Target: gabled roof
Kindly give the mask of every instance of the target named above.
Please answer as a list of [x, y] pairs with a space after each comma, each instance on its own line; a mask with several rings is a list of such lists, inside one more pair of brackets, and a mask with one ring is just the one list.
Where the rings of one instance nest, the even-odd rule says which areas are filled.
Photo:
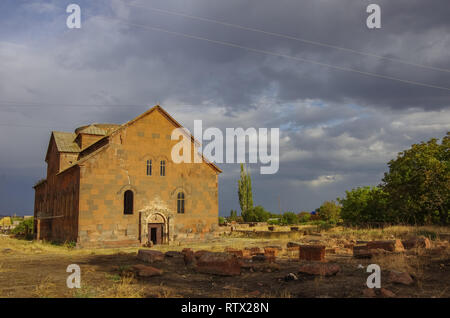
[[[156, 105], [142, 114], [122, 125], [108, 124], [94, 124], [77, 128], [76, 133], [67, 133], [53, 132], [53, 136], [60, 139], [61, 149], [57, 142], [58, 151], [65, 152], [81, 152], [81, 150], [74, 141], [78, 134], [81, 133], [91, 134], [91, 133], [85, 131], [96, 132], [92, 134], [99, 135], [101, 131], [105, 132], [104, 136], [84, 149], [83, 151], [92, 147], [96, 149], [93, 152], [82, 158], [64, 170], [59, 172], [58, 174], [80, 164], [90, 158], [104, 149], [108, 145], [101, 146], [99, 149], [96, 145], [125, 128], [131, 125], [140, 119], [148, 115], [154, 111], [158, 111], [177, 128], [185, 128], [180, 124], [160, 106]], [[223, 171], [220, 168], [206, 158], [201, 154], [200, 154], [205, 163], [212, 167], [215, 170], [220, 173]], [[186, 136], [195, 144], [199, 145], [200, 143], [190, 134], [185, 129]], [[68, 134], [66, 135], [56, 137], [54, 133], [61, 134]], [[59, 149], [74, 150], [72, 151], [65, 151]], [[69, 134], [72, 139], [69, 144]]]
[[101, 135], [103, 136], [107, 134], [107, 131], [101, 128], [94, 125], [89, 125], [88, 127], [83, 129], [79, 131], [79, 134], [84, 134], [97, 135]]
[[[113, 131], [110, 135], [112, 135], [118, 132], [122, 129], [131, 125], [140, 119], [148, 115], [154, 111], [158, 111], [172, 123], [175, 127], [180, 128], [184, 128], [181, 124], [177, 122], [174, 118], [159, 105], [156, 105], [137, 117], [122, 125], [117, 129]], [[200, 153], [201, 158], [205, 161], [205, 163], [209, 165], [214, 169], [220, 173], [223, 171], [218, 167], [218, 166], [211, 162], [201, 154]], [[195, 138], [184, 129], [183, 129], [186, 134], [187, 137], [191, 139], [192, 142], [196, 145], [200, 145], [199, 141], [195, 140]]]
[[57, 148], [59, 152], [69, 152], [76, 153], [80, 152], [81, 149], [79, 148], [78, 144], [74, 142], [75, 137], [76, 139], [76, 135], [75, 133], [63, 132], [59, 132], [53, 131], [52, 134], [55, 139], [55, 141]]

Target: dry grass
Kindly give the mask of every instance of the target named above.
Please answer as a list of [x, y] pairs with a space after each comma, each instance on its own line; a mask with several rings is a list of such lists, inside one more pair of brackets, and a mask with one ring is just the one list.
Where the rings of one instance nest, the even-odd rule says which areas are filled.
[[101, 294], [101, 297], [114, 298], [140, 298], [144, 297], [144, 289], [138, 285], [136, 280], [133, 275], [126, 275], [128, 276], [121, 277], [119, 281], [117, 282], [111, 287]]
[[327, 231], [327, 233], [330, 237], [350, 239], [369, 240], [391, 239], [395, 238], [400, 239], [405, 239], [421, 235], [430, 236], [428, 237], [434, 238], [438, 236], [442, 233], [449, 233], [449, 227], [431, 226], [404, 226], [400, 225], [398, 226], [391, 226], [380, 229], [381, 228], [358, 228], [336, 227]]
[[[136, 253], [139, 248], [81, 249], [74, 249], [67, 246], [21, 240], [1, 236], [0, 241], [0, 284], [4, 283], [3, 295], [25, 297], [157, 297], [162, 298], [208, 296], [233, 298], [240, 297], [313, 297], [319, 295], [349, 295], [348, 292], [330, 284], [331, 279], [320, 277], [306, 282], [308, 290], [294, 288], [297, 284], [290, 284], [288, 289], [281, 282], [279, 288], [274, 288], [279, 278], [267, 273], [250, 273], [265, 282], [270, 277], [271, 281], [260, 288], [252, 285], [254, 281], [243, 275], [235, 283], [222, 283], [236, 288], [226, 288], [218, 283], [215, 290], [210, 290], [210, 279], [194, 273], [187, 273], [171, 264], [164, 277], [155, 277], [151, 279], [137, 279], [130, 275], [130, 267], [137, 260], [126, 253]], [[393, 226], [382, 229], [360, 229], [339, 227], [321, 232], [321, 236], [304, 235], [302, 230], [295, 232], [293, 237], [287, 236], [281, 231], [280, 237], [244, 237], [236, 233], [211, 240], [207, 242], [179, 242], [169, 245], [157, 245], [151, 249], [163, 251], [181, 251], [184, 247], [196, 250], [223, 251], [227, 247], [242, 249], [246, 247], [285, 246], [290, 241], [307, 244], [319, 242], [329, 247], [341, 246], [351, 240], [402, 239], [425, 234], [439, 238], [439, 233], [450, 233], [450, 228], [438, 227]], [[443, 277], [448, 269], [449, 247], [442, 251], [419, 249], [399, 254], [385, 254], [375, 256], [369, 261], [380, 265], [383, 271], [394, 270], [411, 273], [417, 282], [419, 289], [412, 288], [408, 295], [418, 296], [422, 295], [431, 296], [448, 295], [448, 289], [442, 288]], [[67, 289], [65, 282], [67, 275], [64, 269], [68, 264], [80, 262], [82, 270], [82, 289]], [[361, 261], [342, 254], [336, 255], [330, 254], [330, 261], [337, 261], [344, 269], [357, 266], [353, 263]], [[285, 261], [286, 266], [295, 266], [295, 263], [287, 262], [288, 259], [298, 259], [298, 252], [285, 250], [279, 254], [281, 261]], [[351, 271], [350, 280], [354, 282], [364, 278], [356, 276]], [[195, 279], [179, 279], [179, 275], [194, 275]], [[11, 279], [10, 270], [18, 274]], [[437, 246], [440, 240], [433, 240], [433, 246]], [[445, 263], [441, 271], [439, 263]], [[261, 293], [254, 296], [250, 296], [257, 291]], [[338, 275], [332, 280], [340, 280]], [[45, 268], [40, 266], [43, 263], [47, 264]], [[113, 265], [119, 268], [113, 270]], [[241, 282], [248, 280], [249, 284]], [[184, 284], [182, 289], [179, 284]]]
[[51, 277], [47, 276], [39, 282], [35, 289], [33, 293], [34, 296], [38, 298], [52, 298], [57, 297], [56, 292], [56, 284], [51, 281]]
[[0, 250], [9, 249], [11, 250], [9, 254], [13, 254], [16, 256], [20, 255], [27, 256], [25, 255], [46, 254], [54, 254], [70, 256], [95, 255], [107, 255], [116, 254], [120, 252], [137, 252], [138, 248], [102, 249], [81, 249], [73, 248], [66, 244], [58, 245], [52, 244], [49, 242], [44, 242], [30, 241], [4, 236], [0, 236]]

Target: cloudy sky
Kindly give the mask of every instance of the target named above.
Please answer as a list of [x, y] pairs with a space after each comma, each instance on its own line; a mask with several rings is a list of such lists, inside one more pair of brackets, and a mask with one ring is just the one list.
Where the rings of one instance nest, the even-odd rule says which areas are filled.
[[[304, 0], [300, 1], [244, 0], [141, 0], [135, 1], [101, 0], [43, 1], [1, 0], [0, 8], [0, 214], [32, 214], [34, 193], [32, 185], [46, 174], [44, 158], [51, 130], [73, 131], [76, 127], [93, 122], [124, 123], [158, 103], [184, 125], [192, 130], [194, 119], [202, 119], [204, 127], [280, 128], [280, 169], [276, 175], [260, 175], [258, 164], [251, 165], [255, 202], [274, 212], [290, 210], [296, 212], [315, 209], [325, 200], [332, 200], [354, 187], [379, 184], [386, 169], [386, 162], [413, 143], [444, 135], [450, 128], [450, 7], [447, 0]], [[220, 215], [228, 215], [231, 208], [238, 209], [237, 186], [239, 166], [235, 164], [219, 164], [223, 171], [219, 182]], [[366, 27], [366, 6], [375, 2], [381, 6], [381, 29], [371, 30]], [[66, 8], [72, 2], [81, 6], [82, 29], [68, 29]]]

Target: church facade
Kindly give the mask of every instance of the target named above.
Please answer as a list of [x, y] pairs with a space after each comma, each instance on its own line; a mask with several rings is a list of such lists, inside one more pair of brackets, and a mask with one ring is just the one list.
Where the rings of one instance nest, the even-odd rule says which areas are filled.
[[[93, 124], [77, 128], [74, 133], [66, 132], [52, 132], [46, 154], [47, 176], [34, 186], [35, 194], [34, 214], [36, 239], [40, 240], [76, 242], [79, 247], [141, 246], [151, 242], [155, 244], [164, 244], [180, 240], [206, 239], [213, 236], [218, 224], [218, 177], [221, 171], [217, 166], [202, 157], [199, 163], [174, 163], [171, 157], [172, 147], [179, 142], [171, 139], [172, 130], [182, 126], [159, 106], [155, 106], [136, 118], [122, 125], [104, 124]], [[192, 146], [192, 154], [196, 154], [196, 141], [189, 135]]]

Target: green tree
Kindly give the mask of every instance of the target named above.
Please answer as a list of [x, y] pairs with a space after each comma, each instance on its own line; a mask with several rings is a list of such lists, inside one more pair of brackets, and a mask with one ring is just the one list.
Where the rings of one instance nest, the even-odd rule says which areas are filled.
[[284, 224], [288, 225], [297, 224], [298, 222], [298, 215], [293, 212], [284, 212], [281, 219], [281, 223]]
[[330, 223], [338, 223], [340, 219], [340, 212], [341, 208], [339, 204], [338, 204], [334, 201], [325, 201], [322, 205], [318, 210], [318, 214], [320, 219]]
[[238, 193], [239, 201], [241, 209], [241, 214], [243, 215], [245, 211], [249, 210], [249, 209], [253, 208], [253, 204], [252, 187], [250, 174], [244, 166], [242, 163], [241, 166], [240, 178], [238, 181]]
[[310, 221], [311, 217], [311, 213], [309, 212], [303, 211], [298, 214], [298, 219], [300, 223], [302, 223]]
[[23, 237], [27, 239], [31, 239], [33, 237], [34, 229], [34, 219], [32, 218], [27, 218], [20, 222], [11, 232], [17, 236], [19, 236]]
[[232, 209], [230, 212], [229, 221], [237, 221], [238, 218], [237, 211]]
[[387, 222], [391, 220], [391, 218], [387, 211], [387, 194], [379, 187], [371, 187], [368, 186], [364, 187], [359, 187], [346, 192], [346, 198], [338, 198], [338, 202], [342, 205], [340, 215], [344, 222], [355, 225], [373, 222]]
[[271, 213], [267, 211], [261, 206], [257, 206], [249, 209], [242, 213], [242, 217], [245, 222], [265, 222], [271, 217]]
[[388, 163], [389, 171], [384, 175], [382, 187], [384, 191], [388, 194], [389, 206], [396, 221], [413, 224], [425, 224], [434, 223], [449, 224], [450, 196], [450, 133], [448, 132], [440, 144], [436, 138], [431, 139], [427, 142], [423, 142], [419, 144], [413, 144], [411, 148], [399, 153], [396, 159], [392, 160]]

